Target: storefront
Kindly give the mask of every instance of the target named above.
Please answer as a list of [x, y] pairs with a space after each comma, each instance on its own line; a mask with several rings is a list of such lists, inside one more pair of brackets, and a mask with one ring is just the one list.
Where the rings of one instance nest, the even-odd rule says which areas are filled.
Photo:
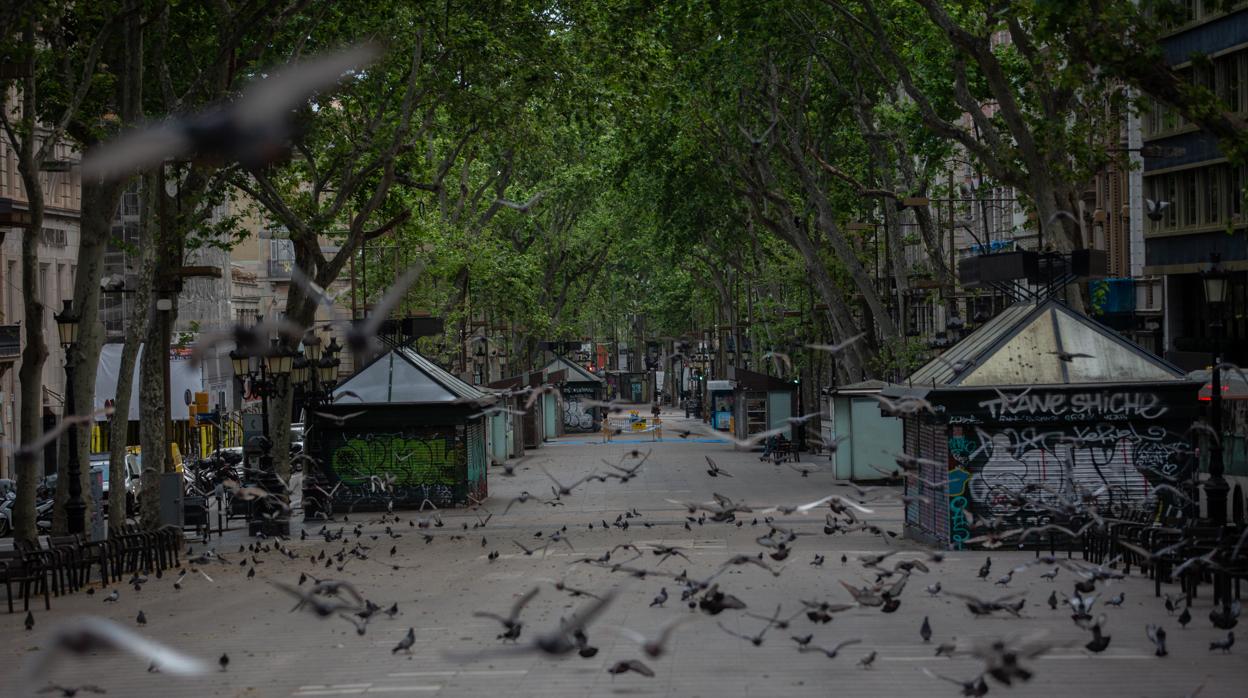
[[[909, 537], [957, 550], [985, 530], [972, 528], [975, 520], [999, 519], [1003, 529], [1060, 521], [1044, 505], [1082, 496], [1094, 498], [1103, 514], [1111, 515], [1149, 504], [1154, 483], [1181, 483], [1191, 476], [1195, 463], [1184, 435], [1197, 415], [1197, 382], [1187, 380], [1181, 370], [1119, 337], [1115, 332], [1054, 300], [1012, 306], [910, 376], [905, 385], [885, 387], [883, 396], [894, 401], [913, 401], [902, 418], [905, 453], [925, 459], [915, 478], [907, 478], [906, 494], [920, 496], [906, 503], [905, 531]], [[1018, 500], [1024, 494], [1037, 505], [1019, 506]]]
[[440, 508], [466, 505], [487, 498], [486, 420], [477, 401], [486, 395], [447, 372], [413, 350], [404, 346], [385, 353], [337, 387], [335, 397], [351, 392], [356, 396], [314, 410], [306, 423], [305, 449], [319, 462], [305, 480], [304, 499], [306, 516], [316, 515], [325, 492], [333, 492], [331, 507], [334, 512], [396, 508], [419, 508], [427, 501]]
[[714, 429], [725, 431], [734, 431], [737, 396], [734, 382], [730, 380], [706, 380], [709, 410], [708, 414], [711, 425]]
[[737, 394], [735, 403], [733, 420], [736, 438], [746, 439], [762, 432], [787, 427], [785, 438], [792, 440], [794, 436], [790, 420], [794, 415], [796, 406], [796, 384], [776, 377], [739, 368], [729, 368], [733, 377], [731, 382]]
[[603, 401], [606, 388], [606, 381], [578, 364], [562, 356], [557, 356], [542, 370], [548, 381], [553, 373], [564, 372], [560, 390], [562, 397], [562, 431], [569, 433], [581, 433], [596, 432], [600, 427], [602, 416], [601, 408], [588, 405], [592, 401]]

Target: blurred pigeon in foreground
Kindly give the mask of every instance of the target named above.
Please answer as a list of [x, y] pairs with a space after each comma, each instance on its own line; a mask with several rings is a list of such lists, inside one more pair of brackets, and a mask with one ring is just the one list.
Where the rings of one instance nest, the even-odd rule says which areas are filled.
[[376, 46], [363, 44], [339, 52], [324, 54], [283, 68], [247, 87], [237, 101], [213, 107], [181, 119], [174, 118], [126, 133], [88, 152], [82, 163], [82, 178], [111, 180], [122, 179], [171, 159], [192, 159], [227, 163], [238, 162], [248, 170], [263, 166], [283, 156], [292, 130], [291, 117], [293, 111], [317, 91], [331, 87], [349, 70], [364, 68], [380, 54]]
[[200, 660], [182, 653], [168, 646], [143, 636], [106, 618], [86, 616], [72, 620], [58, 627], [49, 639], [47, 648], [31, 658], [26, 668], [26, 677], [32, 679], [45, 676], [63, 655], [70, 654], [82, 657], [103, 652], [119, 650], [136, 656], [158, 666], [162, 672], [181, 675], [201, 674], [207, 671], [207, 665]]

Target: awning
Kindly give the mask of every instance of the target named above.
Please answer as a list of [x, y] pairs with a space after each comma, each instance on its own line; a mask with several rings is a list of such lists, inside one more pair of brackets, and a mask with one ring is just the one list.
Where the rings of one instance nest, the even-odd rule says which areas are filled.
[[[1223, 370], [1220, 377], [1222, 400], [1248, 400], [1248, 383], [1243, 375], [1233, 370], [1228, 371]], [[1188, 373], [1188, 379], [1204, 381], [1197, 398], [1202, 401], [1211, 401], [1213, 395], [1210, 370], [1198, 370]]]

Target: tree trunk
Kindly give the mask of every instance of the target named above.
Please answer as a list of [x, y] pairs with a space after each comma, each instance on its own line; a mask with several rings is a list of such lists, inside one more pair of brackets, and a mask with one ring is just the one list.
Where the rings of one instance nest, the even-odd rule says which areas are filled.
[[[910, 286], [909, 277], [910, 270], [906, 267], [904, 246], [902, 239], [899, 202], [891, 198], [883, 198], [880, 203], [884, 216], [884, 231], [887, 242], [887, 256], [891, 274], [886, 276], [885, 283], [890, 276], [892, 280], [892, 292], [899, 336], [905, 336], [909, 324], [906, 303]], [[875, 171], [878, 187], [894, 191], [896, 182], [893, 170], [893, 160], [883, 141], [884, 136], [878, 132], [870, 114], [859, 113], [859, 122], [863, 126]]]
[[[140, 344], [147, 325], [148, 315], [145, 310], [149, 306], [155, 267], [152, 245], [142, 245], [140, 249], [139, 284], [132, 307], [138, 310], [127, 328], [125, 342], [120, 359], [118, 378], [114, 399], [114, 413], [108, 421], [110, 483], [125, 483], [129, 416], [135, 369]], [[123, 118], [127, 123], [137, 121], [141, 114], [143, 64], [143, 33], [137, 0], [126, 0], [124, 7], [125, 13], [123, 80], [119, 86]], [[115, 485], [110, 485], [112, 503], [109, 508], [108, 531], [118, 531], [126, 524], [128, 492], [123, 488], [119, 493]], [[112, 218], [126, 185], [117, 185], [110, 208], [97, 210], [106, 240], [111, 233]], [[84, 181], [84, 201], [83, 224], [85, 229], [87, 217], [85, 202], [87, 183]]]
[[[279, 477], [288, 481], [291, 473], [290, 455], [291, 429], [293, 410], [294, 387], [288, 377], [277, 381], [275, 393], [269, 400], [269, 426], [274, 467]], [[287, 319], [300, 327], [314, 327], [318, 303], [307, 297], [297, 286], [292, 284], [287, 300]], [[298, 350], [298, 346], [289, 348]]]
[[[141, 261], [139, 284], [133, 303], [136, 313], [127, 329], [125, 342], [120, 361], [113, 416], [109, 424], [110, 432], [110, 482], [124, 482], [124, 462], [129, 432], [128, 428], [130, 407], [134, 380], [134, 371], [138, 355], [150, 318], [149, 308], [151, 304], [152, 289], [156, 265], [153, 245], [144, 245], [140, 247]], [[126, 511], [124, 506], [119, 507], [110, 505], [109, 518], [109, 530], [118, 530], [126, 522]]]
[[[45, 311], [39, 280], [38, 248], [43, 219], [43, 197], [37, 179], [22, 174], [30, 206], [31, 225], [23, 230], [21, 264], [22, 271], [23, 321], [26, 343], [22, 352], [19, 373], [19, 436], [21, 444], [32, 444], [42, 437], [42, 418], [43, 366], [49, 354], [44, 335]], [[43, 463], [43, 449], [36, 449], [29, 458], [16, 459], [17, 498], [13, 508], [14, 537], [18, 540], [34, 541], [38, 535], [35, 520], [36, 483], [41, 474]]]
[[[169, 270], [180, 263], [170, 222], [162, 215], [149, 215], [145, 237], [155, 249], [156, 265], [154, 290], [144, 311], [148, 317], [140, 363], [140, 438], [143, 462], [141, 502], [142, 521], [145, 528], [152, 529], [159, 527], [159, 475], [173, 471], [166, 429], [169, 418], [169, 397], [165, 389], [164, 374], [169, 360], [170, 332], [176, 313], [176, 295], [167, 276], [162, 277], [161, 270]], [[144, 190], [149, 207], [148, 214], [161, 214], [163, 207], [158, 203], [164, 195], [161, 170], [145, 178]], [[162, 298], [171, 300], [175, 304], [170, 311], [158, 311], [156, 305]]]
[[[38, 251], [44, 217], [44, 193], [40, 182], [34, 135], [36, 124], [36, 82], [32, 73], [23, 80], [20, 88], [22, 104], [21, 120], [16, 129], [10, 129], [6, 114], [5, 125], [17, 158], [18, 168], [27, 199], [30, 223], [22, 232], [21, 266], [22, 271], [23, 320], [26, 343], [19, 372], [19, 439], [21, 444], [34, 444], [42, 435], [43, 366], [49, 354], [44, 336], [45, 308], [39, 273]], [[36, 481], [42, 473], [43, 450], [38, 449], [29, 456], [15, 459], [17, 490], [12, 512], [12, 523], [15, 540], [35, 541], [38, 534], [35, 518]], [[34, 16], [22, 29], [22, 48], [33, 55], [35, 49]], [[23, 136], [18, 143], [14, 131], [21, 132]]]
[[801, 184], [806, 199], [816, 212], [815, 224], [843, 265], [874, 316], [881, 338], [890, 339], [898, 336], [897, 329], [886, 309], [874, 284], [874, 279], [866, 271], [835, 221], [834, 206], [828, 199], [823, 185], [807, 165], [798, 134], [791, 132], [789, 141], [781, 149]]

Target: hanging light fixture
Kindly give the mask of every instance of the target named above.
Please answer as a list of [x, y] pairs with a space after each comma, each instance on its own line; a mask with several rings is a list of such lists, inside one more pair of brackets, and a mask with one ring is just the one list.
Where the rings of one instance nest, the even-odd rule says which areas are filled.
[[321, 338], [314, 333], [303, 340], [304, 351], [309, 362], [316, 364], [320, 359], [323, 353], [324, 349]]
[[245, 377], [250, 371], [250, 356], [236, 349], [229, 352], [229, 357], [235, 377]]
[[60, 341], [63, 347], [67, 348], [76, 343], [78, 338], [80, 322], [80, 318], [73, 311], [73, 304], [72, 300], [65, 300], [63, 303], [63, 311], [59, 314], [55, 315], [55, 320], [57, 324]]
[[341, 360], [327, 355], [319, 361], [317, 366], [318, 376], [320, 383], [327, 388], [336, 383], [338, 370]]
[[307, 382], [309, 377], [309, 368], [310, 362], [304, 355], [298, 354], [293, 359], [291, 370], [291, 382], [294, 384], [303, 384]]
[[287, 376], [291, 373], [295, 352], [277, 349], [268, 359], [268, 366], [269, 372], [275, 376]]
[[1210, 266], [1200, 273], [1205, 294], [1205, 299], [1208, 304], [1219, 306], [1226, 301], [1227, 293], [1229, 287], [1228, 276], [1221, 264], [1221, 255], [1215, 252], [1210, 254]]

